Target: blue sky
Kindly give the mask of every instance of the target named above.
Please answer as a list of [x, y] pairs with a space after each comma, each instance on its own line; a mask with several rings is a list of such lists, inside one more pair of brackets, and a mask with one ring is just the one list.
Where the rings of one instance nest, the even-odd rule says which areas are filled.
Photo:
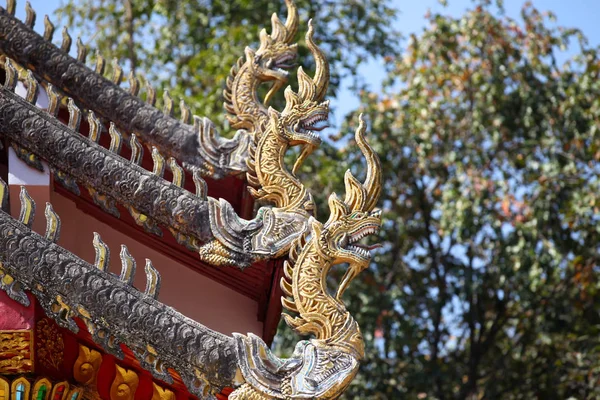
[[[551, 10], [556, 14], [559, 25], [581, 29], [588, 38], [591, 45], [600, 45], [600, 28], [598, 21], [600, 14], [600, 0], [532, 0], [533, 4], [542, 11]], [[428, 9], [439, 11], [452, 15], [457, 16], [472, 5], [472, 0], [448, 0], [448, 7], [442, 7], [437, 0], [394, 0], [394, 5], [401, 11], [396, 23], [397, 28], [406, 36], [412, 33], [417, 34], [423, 30], [426, 22], [424, 16]], [[340, 123], [342, 116], [359, 105], [359, 101], [348, 89], [349, 81], [339, 93], [338, 100], [332, 101], [332, 106], [337, 110], [332, 122]], [[379, 90], [385, 74], [381, 60], [373, 60], [360, 68], [361, 74], [373, 90]], [[61, 0], [30, 0], [33, 7], [37, 12], [38, 16], [37, 28], [39, 29], [44, 14], [52, 15], [54, 11], [60, 4]], [[504, 0], [505, 9], [509, 16], [517, 19], [524, 0]], [[24, 18], [24, 1], [19, 1], [17, 12], [18, 18]]]

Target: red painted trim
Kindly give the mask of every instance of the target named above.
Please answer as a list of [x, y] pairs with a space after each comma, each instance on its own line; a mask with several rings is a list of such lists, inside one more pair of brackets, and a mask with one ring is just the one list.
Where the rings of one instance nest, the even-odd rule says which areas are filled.
[[280, 286], [280, 282], [283, 276], [283, 269], [284, 259], [277, 259], [273, 264], [273, 271], [269, 296], [263, 328], [263, 338], [268, 345], [271, 344], [277, 332], [278, 325], [281, 318], [282, 308], [281, 298], [283, 294], [282, 290]]
[[180, 263], [256, 301], [260, 300], [264, 277], [267, 273], [266, 262], [257, 263], [243, 271], [233, 267], [216, 267], [202, 262], [198, 259], [196, 254], [178, 244], [169, 232], [165, 232], [162, 238], [154, 235], [149, 234], [136, 224], [126, 210], [120, 207], [121, 218], [117, 218], [104, 212], [97, 206], [93, 202], [85, 189], [81, 190], [81, 196], [77, 196], [58, 185], [55, 185], [55, 192], [75, 202], [78, 209], [132, 238], [154, 249]]

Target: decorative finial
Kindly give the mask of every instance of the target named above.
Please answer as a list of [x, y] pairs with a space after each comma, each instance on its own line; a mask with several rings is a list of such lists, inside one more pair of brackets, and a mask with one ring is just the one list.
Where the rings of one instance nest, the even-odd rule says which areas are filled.
[[110, 254], [110, 250], [102, 240], [98, 233], [94, 232], [93, 246], [94, 246], [96, 256], [95, 257], [95, 267], [102, 271], [107, 271], [109, 266]]
[[21, 208], [20, 212], [19, 221], [25, 225], [30, 229], [32, 225], [35, 217], [35, 211], [36, 207], [35, 203], [24, 186], [21, 186], [20, 197]]
[[45, 41], [51, 42], [54, 34], [55, 28], [50, 19], [47, 13], [44, 17], [44, 34], [43, 36]]
[[168, 161], [173, 177], [172, 183], [177, 186], [179, 187], [183, 187], [184, 183], [184, 179], [185, 177], [183, 169], [178, 165], [176, 159], [172, 157], [170, 157]]
[[149, 259], [146, 259], [145, 269], [147, 281], [146, 283], [145, 294], [152, 297], [152, 298], [157, 299], [159, 294], [161, 279], [160, 275]]
[[114, 123], [112, 122], [111, 121], [109, 128], [109, 134], [111, 138], [111, 141], [109, 149], [110, 151], [116, 153], [114, 154], [119, 154], [121, 150], [123, 138], [122, 135], [117, 129]]
[[45, 215], [47, 223], [46, 226], [45, 238], [49, 241], [56, 243], [60, 236], [61, 221], [57, 213], [53, 209], [52, 205], [47, 202], [46, 204]]
[[77, 58], [78, 62], [83, 63], [85, 63], [87, 55], [88, 50], [87, 47], [82, 41], [80, 37], [78, 37], [76, 42], [77, 50]]
[[165, 165], [165, 161], [164, 157], [160, 154], [157, 148], [153, 146], [152, 149], [152, 157], [154, 164], [153, 169], [153, 173], [158, 176], [161, 177], [163, 176], [164, 172]]
[[69, 36], [68, 28], [66, 25], [63, 29], [62, 34], [62, 39], [61, 50], [65, 52], [65, 53], [69, 53], [71, 47], [72, 41], [72, 39], [70, 35]]
[[69, 118], [68, 127], [73, 130], [77, 132], [79, 131], [81, 119], [81, 111], [75, 104], [73, 98], [68, 98], [68, 103], [67, 107], [69, 112]]
[[130, 254], [126, 245], [121, 245], [121, 250], [120, 255], [122, 266], [120, 277], [120, 280], [132, 286], [134, 280], [136, 265], [134, 258]]
[[135, 133], [132, 133], [130, 136], [131, 157], [130, 161], [136, 165], [140, 165], [142, 161], [143, 157], [143, 150], [144, 150], [142, 145], [138, 139]]

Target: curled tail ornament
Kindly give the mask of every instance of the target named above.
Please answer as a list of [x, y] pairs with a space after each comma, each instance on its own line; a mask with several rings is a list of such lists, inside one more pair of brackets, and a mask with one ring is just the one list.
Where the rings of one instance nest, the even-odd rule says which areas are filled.
[[[381, 224], [381, 212], [375, 208], [381, 191], [381, 166], [377, 156], [364, 138], [365, 126], [361, 116], [359, 127], [356, 132], [356, 141], [367, 161], [366, 181], [362, 183], [348, 171], [345, 176], [346, 195], [342, 201], [335, 193], [329, 197], [330, 217], [324, 225], [312, 217], [310, 223], [310, 233], [300, 238], [290, 253], [290, 260], [286, 262], [281, 286], [285, 295], [282, 300], [284, 308], [297, 316], [284, 315], [286, 322], [298, 333], [304, 335], [310, 334], [314, 338], [297, 343], [292, 358], [283, 360], [274, 356], [262, 340], [256, 336], [235, 335], [241, 371], [246, 382], [228, 397], [235, 400], [246, 399], [337, 399], [346, 389], [358, 371], [360, 361], [364, 358], [364, 342], [358, 324], [347, 310], [341, 298], [348, 286], [370, 263], [372, 246], [366, 246], [358, 242], [366, 236], [377, 232]], [[326, 280], [332, 266], [347, 262], [348, 267], [335, 295], [331, 295], [326, 286]]]

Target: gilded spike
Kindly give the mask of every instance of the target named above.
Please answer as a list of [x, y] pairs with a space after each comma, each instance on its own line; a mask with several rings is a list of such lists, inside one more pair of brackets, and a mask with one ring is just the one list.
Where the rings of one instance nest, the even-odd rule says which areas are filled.
[[72, 39], [70, 35], [69, 36], [68, 28], [66, 25], [63, 29], [62, 34], [62, 39], [61, 50], [65, 52], [65, 53], [69, 53], [71, 47], [72, 41]]
[[28, 2], [27, 0], [25, 9], [26, 11], [26, 16], [25, 25], [32, 29], [34, 28], [36, 17], [36, 13], [34, 9], [32, 7], [29, 1]]
[[146, 83], [146, 90], [147, 94], [146, 99], [146, 103], [152, 106], [154, 106], [156, 102], [156, 92], [154, 88], [147, 82]]
[[45, 215], [47, 223], [46, 226], [45, 238], [49, 241], [56, 243], [58, 240], [60, 235], [61, 221], [59, 217], [53, 209], [52, 205], [50, 203], [46, 203]]
[[156, 176], [162, 177], [164, 173], [165, 164], [165, 160], [164, 158], [159, 152], [157, 148], [153, 146], [152, 149], [152, 158], [154, 163], [153, 172]]
[[11, 59], [7, 58], [6, 57], [5, 66], [5, 72], [6, 76], [4, 85], [8, 90], [13, 91], [14, 91], [16, 86], [18, 74], [13, 64]]
[[7, 4], [6, 9], [9, 15], [13, 16], [15, 15], [16, 5], [16, 0], [7, 0]]
[[143, 147], [142, 145], [137, 138], [136, 134], [132, 133], [130, 138], [131, 156], [131, 162], [140, 165], [142, 161], [143, 155]]
[[282, 290], [286, 296], [293, 296], [293, 291], [291, 283], [284, 277], [283, 277], [280, 282], [280, 285]]
[[107, 271], [108, 269], [110, 257], [110, 250], [106, 244], [102, 240], [98, 233], [94, 232], [93, 246], [94, 246], [96, 256], [95, 257], [95, 265], [99, 270], [103, 271]]
[[68, 98], [68, 102], [69, 120], [68, 127], [78, 132], [80, 127], [81, 117], [81, 111], [75, 104], [72, 98]]
[[35, 203], [27, 191], [24, 186], [21, 186], [20, 197], [21, 208], [20, 212], [19, 221], [28, 227], [31, 228], [34, 220], [36, 207]]
[[200, 171], [196, 168], [193, 172], [193, 179], [195, 186], [196, 192], [196, 196], [202, 199], [206, 199], [207, 195], [208, 189], [206, 181], [202, 178]]
[[105, 65], [106, 64], [105, 60], [99, 52], [97, 49], [96, 53], [96, 57], [95, 72], [100, 75], [104, 75]]
[[121, 133], [117, 130], [116, 126], [111, 121], [109, 129], [109, 134], [111, 138], [111, 142], [110, 145], [109, 150], [115, 153], [115, 154], [119, 154], [121, 150], [123, 138]]
[[33, 76], [32, 72], [29, 70], [27, 70], [26, 79], [27, 88], [26, 101], [27, 101], [32, 104], [35, 104], [37, 100], [38, 90], [39, 85], [37, 81]]
[[145, 294], [152, 297], [152, 298], [157, 299], [159, 292], [160, 288], [161, 278], [159, 273], [153, 265], [150, 259], [146, 259], [145, 269], [147, 280], [145, 291]]
[[76, 42], [77, 50], [77, 60], [82, 63], [85, 63], [87, 55], [88, 50], [86, 46], [82, 41], [80, 37], [78, 37]]
[[52, 41], [53, 36], [55, 29], [55, 28], [50, 19], [48, 15], [44, 15], [44, 34], [43, 36], [45, 41]]
[[112, 63], [113, 71], [112, 82], [117, 85], [121, 83], [123, 76], [123, 71], [116, 58], [113, 58]]
[[286, 298], [282, 297], [281, 300], [283, 306], [287, 309], [294, 312], [298, 312], [298, 309], [295, 303], [290, 300]]
[[8, 212], [8, 196], [9, 192], [7, 184], [1, 179], [0, 180], [0, 209], [3, 211]]
[[140, 86], [139, 80], [134, 75], [133, 71], [131, 71], [128, 79], [130, 87], [129, 89], [130, 93], [134, 96], [138, 96], [139, 92]]
[[120, 277], [121, 281], [122, 281], [132, 286], [135, 274], [136, 266], [135, 260], [133, 258], [130, 254], [127, 247], [125, 245], [121, 245], [121, 250], [120, 255], [122, 266]]
[[191, 122], [191, 116], [192, 116], [190, 108], [187, 106], [183, 99], [180, 101], [181, 117], [181, 121], [185, 124], [190, 124]]
[[169, 94], [168, 90], [165, 90], [163, 94], [163, 100], [164, 104], [163, 111], [165, 115], [172, 116], [173, 114], [173, 101]]
[[59, 99], [58, 94], [52, 84], [48, 83], [47, 85], [46, 92], [48, 96], [48, 101], [47, 112], [51, 115], [55, 117], [58, 115], [59, 107], [60, 103]]
[[94, 142], [98, 143], [100, 137], [101, 131], [101, 127], [100, 122], [96, 116], [95, 116], [94, 112], [90, 110], [88, 113], [88, 115], [89, 133], [88, 138]]
[[293, 272], [293, 268], [290, 263], [286, 260], [284, 263], [284, 273], [285, 275], [288, 279], [292, 279]]
[[171, 170], [173, 177], [172, 183], [177, 186], [179, 187], [183, 187], [185, 175], [183, 170], [177, 163], [176, 159], [172, 157], [168, 158], [169, 167]]

